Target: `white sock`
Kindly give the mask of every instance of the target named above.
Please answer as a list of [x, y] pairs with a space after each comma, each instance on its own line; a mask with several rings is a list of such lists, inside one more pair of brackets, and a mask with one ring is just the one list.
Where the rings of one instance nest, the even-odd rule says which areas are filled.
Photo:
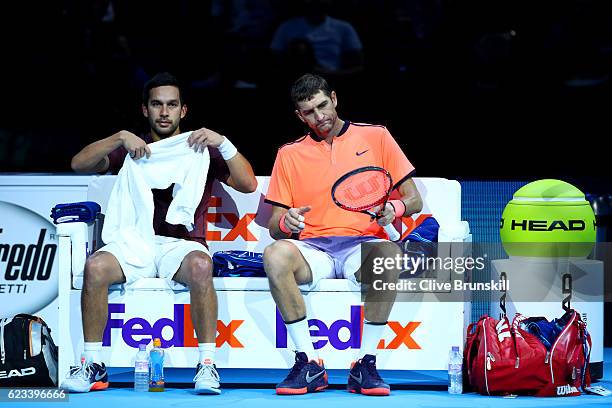
[[88, 361], [100, 364], [102, 362], [100, 354], [102, 346], [102, 342], [84, 342], [84, 350], [83, 354], [86, 361]]
[[307, 319], [305, 317], [296, 322], [286, 323], [287, 330], [298, 352], [303, 352], [307, 354], [309, 360], [318, 360], [318, 354], [315, 350], [311, 338]]
[[213, 364], [216, 350], [216, 343], [198, 343], [199, 358], [199, 362], [203, 364]]
[[367, 354], [374, 355], [374, 357], [377, 353], [377, 347], [387, 323], [373, 323], [368, 321], [364, 321], [362, 339], [361, 343], [361, 347], [358, 354], [358, 359], [360, 359]]

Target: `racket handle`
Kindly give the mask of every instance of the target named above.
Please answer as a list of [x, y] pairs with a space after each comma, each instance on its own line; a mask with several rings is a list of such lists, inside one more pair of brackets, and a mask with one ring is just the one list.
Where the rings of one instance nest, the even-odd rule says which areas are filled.
[[388, 234], [390, 241], [394, 241], [392, 242], [398, 241], [401, 237], [400, 233], [398, 232], [392, 224], [387, 224], [389, 225], [384, 226], [384, 231]]

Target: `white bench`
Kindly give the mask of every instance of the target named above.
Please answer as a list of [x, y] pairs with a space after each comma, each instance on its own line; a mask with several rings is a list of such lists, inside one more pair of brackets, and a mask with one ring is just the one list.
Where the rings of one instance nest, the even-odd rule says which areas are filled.
[[[103, 358], [110, 367], [132, 367], [138, 340], [161, 335], [167, 347], [167, 367], [193, 367], [197, 354], [197, 345], [189, 313], [189, 292], [179, 283], [171, 287], [163, 279], [141, 279], [127, 289], [118, 284], [109, 290], [109, 320], [103, 346]], [[220, 367], [243, 368], [283, 368], [291, 366], [294, 358], [286, 331], [278, 315], [265, 278], [214, 278], [219, 304], [216, 364]], [[385, 369], [442, 370], [447, 363], [448, 348], [463, 344], [463, 331], [470, 318], [470, 302], [438, 302], [396, 303], [390, 316], [388, 328], [379, 346], [378, 367]], [[319, 351], [328, 368], [347, 368], [359, 343], [360, 329], [363, 317], [359, 289], [345, 280], [323, 280], [315, 290], [305, 294], [313, 340], [318, 340]], [[219, 183], [214, 186], [212, 204], [209, 212], [208, 237], [211, 253], [222, 250], [239, 249], [260, 252], [273, 241], [266, 227], [270, 209], [263, 201], [270, 177], [258, 177], [258, 190], [250, 194], [239, 193]], [[83, 341], [80, 311], [82, 276], [91, 230], [83, 222], [58, 225], [59, 245], [59, 313], [60, 379], [64, 376], [69, 366], [79, 359]], [[433, 214], [440, 224], [439, 242], [471, 242], [468, 224], [461, 220], [461, 191], [459, 182], [440, 178], [415, 178], [416, 183], [424, 202], [424, 208], [421, 214], [401, 220], [404, 232], [429, 214]], [[116, 176], [101, 176], [91, 179], [88, 190], [88, 200], [99, 202], [104, 210]]]

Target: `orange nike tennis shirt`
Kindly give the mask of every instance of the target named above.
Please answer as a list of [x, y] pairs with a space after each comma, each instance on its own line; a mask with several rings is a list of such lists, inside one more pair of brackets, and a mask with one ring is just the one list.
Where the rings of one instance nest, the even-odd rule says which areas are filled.
[[390, 133], [384, 126], [345, 122], [344, 127], [334, 140], [331, 146], [324, 141], [320, 141], [309, 134], [283, 146], [278, 150], [265, 202], [286, 208], [312, 206], [311, 211], [305, 214], [305, 227], [300, 235], [301, 239], [325, 236], [375, 236], [387, 238], [383, 228], [371, 220], [369, 215], [344, 210], [335, 205], [331, 196], [331, 189], [335, 181], [343, 175], [357, 168], [367, 166], [379, 166], [389, 171], [396, 187], [414, 174], [414, 168]]

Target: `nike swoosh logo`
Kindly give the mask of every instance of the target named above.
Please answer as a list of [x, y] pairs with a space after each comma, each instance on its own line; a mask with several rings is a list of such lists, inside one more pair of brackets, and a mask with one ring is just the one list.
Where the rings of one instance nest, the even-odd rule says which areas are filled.
[[99, 381], [103, 379], [103, 378], [106, 374], [106, 369], [105, 371], [96, 373], [94, 377], [95, 381]]
[[360, 384], [362, 383], [362, 375], [360, 371], [359, 376], [360, 377], [357, 377], [351, 373], [349, 373], [350, 377], [351, 377]]
[[307, 370], [306, 377], [306, 381], [307, 383], [311, 383], [311, 382], [325, 373], [325, 371], [322, 371], [318, 373], [313, 376], [310, 376], [310, 372], [308, 371]]
[[361, 152], [356, 152], [356, 155], [359, 156], [360, 156], [369, 151], [369, 149], [368, 149], [366, 150], [365, 150]]

